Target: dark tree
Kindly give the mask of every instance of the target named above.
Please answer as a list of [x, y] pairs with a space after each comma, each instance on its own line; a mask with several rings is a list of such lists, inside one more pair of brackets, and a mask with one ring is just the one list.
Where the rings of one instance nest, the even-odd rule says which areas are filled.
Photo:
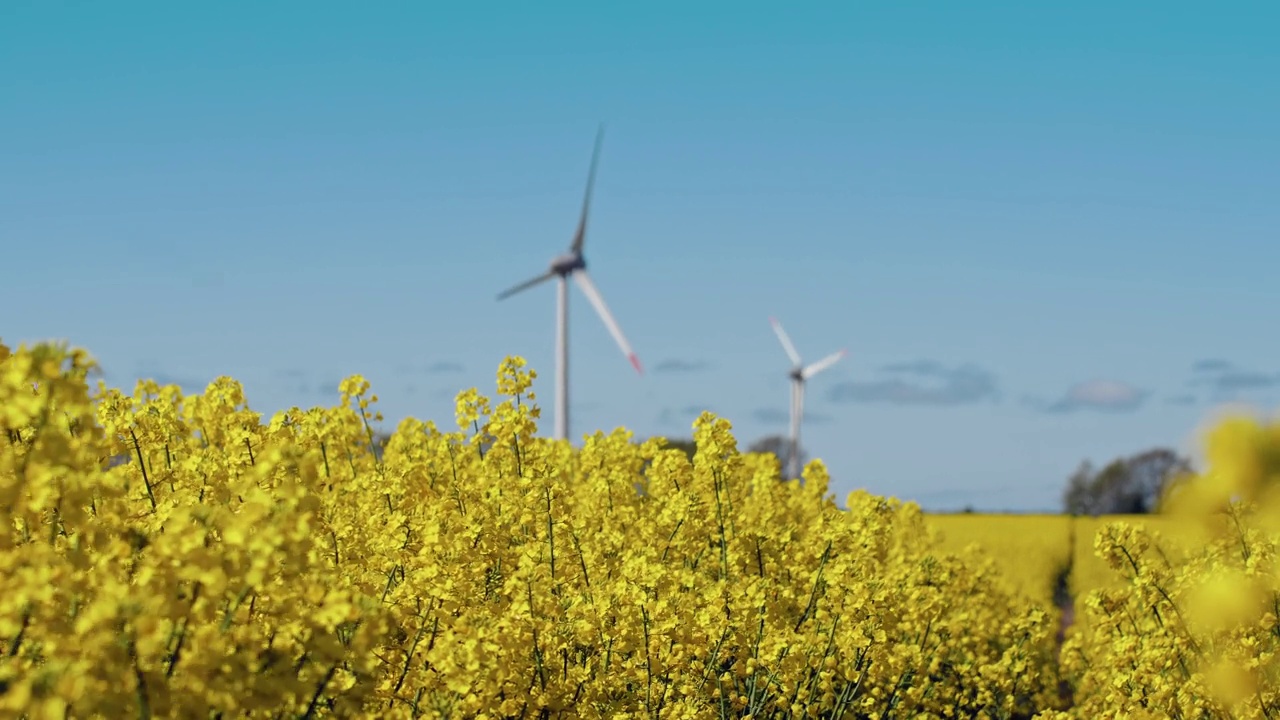
[[1083, 460], [1080, 465], [1068, 479], [1063, 495], [1063, 508], [1067, 514], [1095, 515], [1096, 504], [1093, 500], [1092, 486], [1095, 475], [1092, 463]]
[[676, 439], [668, 438], [664, 438], [667, 449], [682, 450], [692, 463], [696, 451], [696, 444], [694, 440], [681, 438]]
[[[681, 451], [686, 455], [690, 462], [692, 462], [696, 451], [696, 445], [694, 439], [682, 438], [671, 439], [673, 438], [662, 437], [664, 444], [664, 449], [669, 450], [677, 450]], [[642, 466], [641, 472], [645, 474], [652, 464], [652, 460], [645, 460]]]
[[1157, 512], [1162, 494], [1172, 480], [1192, 472], [1191, 461], [1166, 448], [1157, 448], [1126, 458], [1117, 458], [1096, 473], [1091, 463], [1084, 462], [1068, 480], [1063, 496], [1064, 510], [1070, 514], [1090, 515], [1117, 514], [1143, 514]]
[[389, 442], [391, 437], [391, 433], [380, 431], [374, 432], [372, 449], [376, 459], [381, 461], [385, 452], [386, 447]]
[[[782, 435], [770, 435], [756, 441], [747, 448], [747, 452], [773, 454], [780, 462], [780, 476], [783, 480], [794, 479], [789, 477], [791, 466], [791, 451], [792, 447], [790, 438]], [[803, 446], [799, 446], [799, 466], [802, 470], [808, 459]]]
[[[693, 439], [683, 438], [674, 439], [670, 438], [662, 437], [664, 444], [664, 450], [678, 450], [683, 452], [687, 456], [688, 460], [692, 463], [696, 450], [696, 444]], [[646, 459], [643, 463], [641, 469], [641, 474], [646, 476], [652, 464], [652, 459]], [[635, 487], [636, 491], [641, 495], [646, 495], [645, 483], [641, 482], [636, 482]]]

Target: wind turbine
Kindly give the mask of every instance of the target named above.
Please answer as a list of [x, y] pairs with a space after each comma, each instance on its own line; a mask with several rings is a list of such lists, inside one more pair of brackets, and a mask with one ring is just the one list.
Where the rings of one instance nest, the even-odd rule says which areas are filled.
[[789, 478], [800, 478], [799, 457], [799, 440], [804, 401], [805, 382], [810, 378], [833, 365], [848, 353], [843, 349], [824, 358], [808, 366], [804, 366], [800, 356], [778, 320], [771, 317], [770, 322], [793, 366], [788, 374], [791, 380], [790, 425], [790, 437], [791, 449]]
[[589, 210], [597, 163], [604, 131], [603, 124], [597, 134], [590, 166], [580, 221], [568, 252], [555, 257], [546, 272], [498, 294], [499, 301], [553, 278], [558, 278], [557, 295], [555, 433], [555, 439], [567, 439], [569, 423], [568, 348], [568, 281], [571, 276], [590, 302], [616, 342], [638, 373], [643, 374], [640, 362], [587, 272], [583, 250]]

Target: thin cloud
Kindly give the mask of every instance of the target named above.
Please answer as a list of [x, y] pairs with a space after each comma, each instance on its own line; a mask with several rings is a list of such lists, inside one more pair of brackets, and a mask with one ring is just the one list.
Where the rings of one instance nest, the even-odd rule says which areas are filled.
[[1192, 366], [1197, 376], [1188, 383], [1192, 386], [1207, 387], [1212, 395], [1220, 399], [1225, 397], [1234, 396], [1280, 387], [1280, 373], [1264, 372], [1243, 369], [1223, 360], [1203, 360]]
[[137, 380], [148, 379], [155, 381], [159, 386], [176, 385], [186, 392], [200, 392], [204, 390], [212, 378], [205, 380], [201, 380], [193, 376], [175, 374], [153, 368], [149, 363], [140, 366], [133, 377]]
[[189, 376], [178, 376], [162, 372], [145, 374], [140, 377], [148, 377], [161, 385], [176, 385], [185, 390], [203, 390], [208, 384]]
[[883, 373], [910, 374], [922, 376], [936, 376], [943, 375], [948, 371], [940, 362], [929, 360], [918, 360], [907, 362], [892, 363], [879, 368]]
[[913, 499], [926, 499], [936, 501], [970, 501], [975, 498], [997, 496], [1020, 489], [1010, 485], [1000, 485], [980, 488], [944, 488], [903, 492], [902, 494]]
[[1222, 374], [1218, 377], [1215, 383], [1217, 389], [1227, 392], [1266, 389], [1280, 386], [1280, 373], [1267, 373], [1247, 371], [1233, 371]]
[[307, 373], [303, 370], [299, 368], [289, 368], [276, 371], [275, 375], [279, 378], [282, 385], [288, 385], [293, 392], [304, 395], [312, 393], [314, 390], [306, 379]]
[[460, 362], [449, 360], [438, 360], [433, 362], [421, 364], [416, 363], [408, 364], [401, 364], [395, 367], [395, 371], [398, 375], [405, 376], [445, 374], [457, 374], [465, 371], [465, 366]]
[[706, 411], [715, 412], [715, 410], [706, 406], [696, 405], [690, 405], [680, 408], [676, 408], [668, 407], [663, 409], [658, 416], [658, 422], [665, 426], [673, 426], [678, 424], [683, 426], [687, 426], [700, 416], [702, 412]]
[[1053, 414], [1063, 414], [1081, 411], [1090, 411], [1110, 413], [1123, 413], [1137, 411], [1149, 397], [1150, 393], [1125, 382], [1102, 379], [1096, 379], [1072, 385], [1058, 400], [1047, 404], [1031, 401], [1032, 405], [1043, 412]]
[[[770, 407], [771, 408], [758, 408], [752, 412], [752, 417], [758, 422], [768, 425], [787, 425], [791, 421], [789, 412]], [[831, 422], [831, 416], [824, 414], [806, 411], [802, 419], [804, 423], [813, 424], [823, 424]]]
[[670, 358], [660, 362], [652, 368], [654, 373], [682, 373], [697, 372], [705, 370], [709, 368], [709, 364], [701, 360], [693, 360], [674, 358]]
[[881, 367], [880, 373], [889, 377], [871, 381], [848, 381], [836, 384], [828, 392], [828, 399], [833, 402], [889, 404], [907, 406], [957, 406], [997, 400], [999, 396], [998, 387], [995, 377], [991, 372], [971, 364], [949, 367], [935, 361], [922, 360], [913, 362], [897, 363]]
[[1214, 358], [1200, 360], [1193, 364], [1192, 369], [1194, 373], [1217, 373], [1226, 371], [1232, 369], [1232, 364], [1225, 360]]
[[1187, 406], [1195, 404], [1199, 401], [1195, 395], [1187, 394], [1182, 394], [1169, 397], [1165, 399], [1166, 404], [1180, 406]]

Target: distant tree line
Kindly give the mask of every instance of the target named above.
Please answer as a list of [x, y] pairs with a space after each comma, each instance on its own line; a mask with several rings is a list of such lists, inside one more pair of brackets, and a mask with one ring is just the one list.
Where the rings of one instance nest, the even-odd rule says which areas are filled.
[[[788, 438], [780, 435], [770, 435], [754, 441], [745, 452], [774, 454], [780, 463], [780, 471], [785, 474], [789, 464], [791, 445]], [[689, 438], [664, 438], [667, 448], [683, 451], [691, 462], [696, 452], [696, 442]], [[372, 448], [375, 455], [380, 461], [392, 434], [384, 431], [374, 432], [374, 439]], [[809, 458], [802, 446], [799, 450], [802, 468]], [[488, 444], [482, 444], [482, 450], [487, 450]]]
[[1086, 460], [1069, 478], [1063, 494], [1063, 510], [1069, 514], [1097, 516], [1107, 514], [1145, 514], [1159, 511], [1161, 498], [1172, 482], [1195, 471], [1190, 461], [1169, 448], [1156, 448], [1125, 458], [1117, 458], [1099, 470]]
[[[1159, 511], [1161, 498], [1172, 482], [1194, 471], [1190, 460], [1167, 448], [1155, 448], [1127, 457], [1117, 458], [1100, 468], [1085, 460], [1068, 479], [1062, 495], [1063, 511], [1068, 514], [1093, 516], [1113, 514], [1147, 514]], [[772, 454], [778, 459], [780, 471], [785, 476], [789, 463], [791, 446], [788, 438], [781, 435], [769, 435], [749, 444], [747, 452]], [[696, 453], [696, 444], [691, 438], [664, 438], [667, 448], [683, 451], [691, 461]], [[374, 434], [373, 451], [380, 460], [391, 435], [389, 432], [380, 431]], [[807, 453], [800, 447], [801, 467], [808, 459]], [[966, 507], [964, 512], [973, 512], [973, 507]]]
[[[780, 464], [780, 472], [785, 474], [790, 465], [791, 444], [789, 438], [779, 435], [770, 435], [756, 441], [747, 447], [746, 452], [772, 454], [777, 458]], [[696, 451], [696, 444], [694, 440], [686, 438], [664, 438], [668, 448], [682, 450], [692, 460]], [[801, 468], [807, 461], [807, 455], [801, 446], [800, 450]]]

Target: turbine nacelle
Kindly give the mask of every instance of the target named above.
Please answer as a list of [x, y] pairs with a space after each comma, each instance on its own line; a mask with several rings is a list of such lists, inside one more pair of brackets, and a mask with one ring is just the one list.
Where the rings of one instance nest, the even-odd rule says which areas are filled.
[[579, 252], [570, 252], [558, 256], [551, 261], [550, 268], [550, 272], [557, 275], [566, 276], [576, 271], [586, 269], [585, 257]]

